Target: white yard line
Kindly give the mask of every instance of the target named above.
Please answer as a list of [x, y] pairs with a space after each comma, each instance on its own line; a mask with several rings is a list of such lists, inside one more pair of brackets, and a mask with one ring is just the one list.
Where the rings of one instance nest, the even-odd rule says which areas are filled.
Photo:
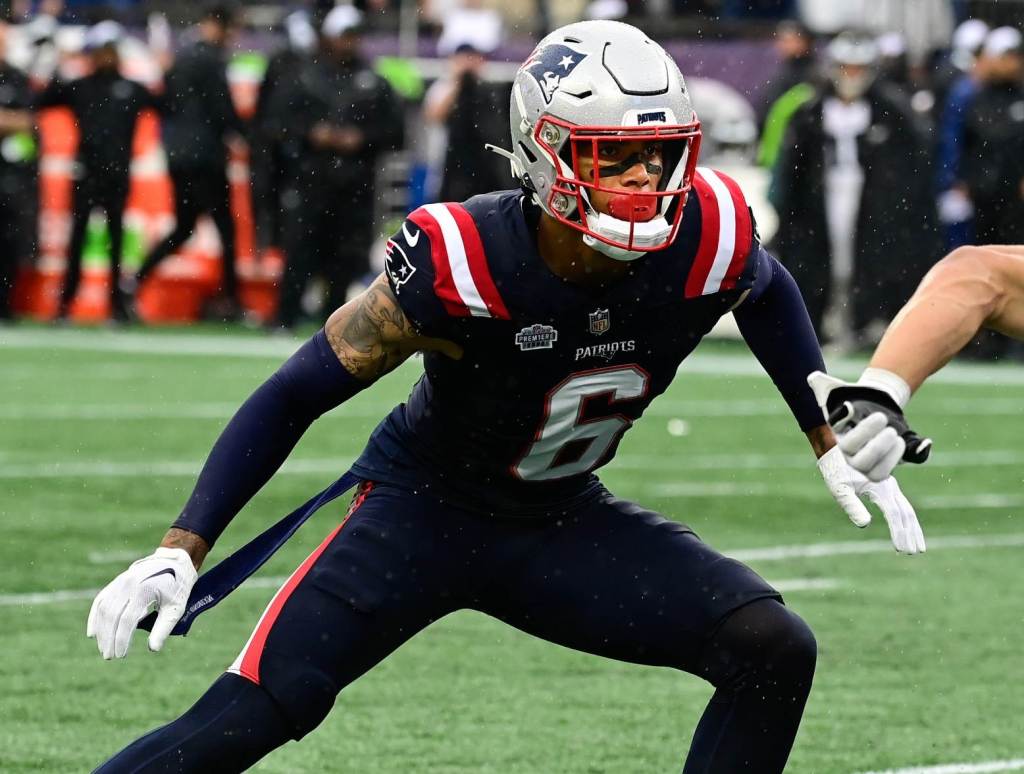
[[[667, 498], [710, 497], [740, 497], [771, 496], [810, 500], [829, 500], [830, 496], [824, 488], [817, 483], [804, 485], [787, 485], [757, 482], [673, 482], [642, 486], [642, 492], [648, 496]], [[920, 496], [913, 498], [913, 503], [919, 510], [964, 509], [976, 510], [1024, 507], [1024, 494], [1010, 493], [977, 492], [961, 494]]]
[[[145, 420], [224, 419], [232, 417], [240, 402], [202, 403], [168, 403], [155, 401], [151, 403], [101, 403], [97, 404], [65, 403], [20, 405], [10, 403], [0, 407], [0, 421], [68, 420]], [[788, 409], [780, 399], [724, 401], [720, 400], [662, 400], [654, 401], [644, 417], [726, 418], [787, 415]], [[931, 401], [925, 410], [949, 416], [1024, 416], [1024, 403], [1016, 400], [997, 400], [951, 400]], [[394, 402], [364, 403], [337, 409], [332, 415], [345, 418], [382, 419], [394, 406]]]
[[[807, 452], [768, 454], [764, 453], [708, 454], [668, 453], [662, 455], [618, 454], [604, 471], [627, 470], [670, 470], [682, 475], [691, 470], [786, 469], [813, 469], [813, 462]], [[1024, 445], [1019, 449], [987, 449], [979, 450], [935, 451], [927, 463], [928, 469], [943, 467], [974, 467], [1015, 466], [1024, 463]]]
[[[55, 404], [28, 406], [20, 405], [0, 406], [0, 421], [25, 420], [29, 421], [48, 420], [169, 420], [192, 419], [229, 419], [238, 409], [242, 401], [237, 402], [164, 404], [158, 403], [84, 404]], [[394, 406], [388, 403], [387, 407], [347, 406], [331, 415], [337, 417], [344, 413], [345, 418], [360, 419], [382, 419]]]
[[939, 495], [919, 497], [914, 498], [914, 503], [921, 509], [989, 509], [1010, 508], [1024, 506], [1024, 494], [986, 493], [974, 493], [959, 495]]
[[[740, 561], [767, 561], [797, 558], [815, 558], [873, 553], [890, 553], [894, 550], [888, 540], [853, 541], [728, 550], [722, 552]], [[1024, 546], [1024, 533], [980, 536], [962, 535], [941, 536], [928, 539], [928, 550], [1001, 548]], [[34, 605], [91, 599], [99, 589], [86, 589], [12, 594], [0, 594], [0, 606]], [[831, 590], [843, 587], [845, 581], [835, 578], [795, 578], [776, 581], [772, 584], [782, 592], [821, 590]], [[126, 563], [137, 556], [133, 553], [117, 551], [89, 553], [89, 561], [112, 561], [123, 559]], [[287, 578], [272, 577], [248, 579], [242, 588], [278, 588]]]
[[[293, 353], [302, 343], [301, 339], [201, 334], [157, 334], [132, 331], [126, 332], [95, 329], [67, 330], [15, 329], [0, 330], [0, 348], [48, 350], [60, 349], [143, 354], [254, 357], [281, 359]], [[995, 386], [1024, 385], [1024, 369], [1010, 365], [990, 365], [958, 362], [948, 366], [930, 379], [933, 383], [971, 384]], [[753, 356], [742, 353], [731, 354], [703, 353], [698, 351], [680, 366], [680, 373], [714, 376], [750, 377], [765, 378], [764, 372]], [[857, 377], [867, 361], [843, 358], [830, 361], [830, 370], [843, 377]]]
[[92, 564], [131, 563], [140, 557], [140, 552], [127, 549], [118, 549], [120, 550], [98, 551], [92, 551], [88, 552], [87, 557], [88, 562]]
[[848, 585], [844, 580], [836, 578], [794, 578], [770, 581], [769, 582], [779, 593], [788, 593], [804, 591], [827, 591], [839, 589]]
[[[741, 561], [766, 561], [796, 558], [814, 558], [873, 553], [891, 553], [893, 549], [887, 539], [780, 546], [722, 551], [727, 555]], [[959, 535], [928, 538], [928, 550], [955, 549], [974, 549], [1024, 546], [1024, 532], [999, 535], [979, 536]], [[12, 594], [0, 594], [0, 606], [35, 605], [91, 599], [99, 589], [86, 589]], [[783, 593], [798, 591], [831, 590], [843, 587], [845, 581], [835, 578], [794, 578], [775, 581], [772, 585]], [[247, 581], [242, 588], [278, 588], [287, 578], [270, 576], [265, 578], [254, 578]], [[123, 560], [127, 562], [136, 557], [134, 553], [118, 552], [90, 553], [88, 557], [90, 562]]]
[[1016, 771], [1024, 769], [1024, 758], [1019, 759], [999, 760], [975, 763], [959, 763], [900, 768], [867, 772], [861, 774], [988, 774], [994, 772]]
[[[965, 362], [954, 362], [929, 378], [929, 383], [941, 383], [963, 385], [1015, 386], [1024, 384], [1024, 370], [1017, 364], [996, 365]], [[727, 376], [740, 378], [751, 377], [767, 378], [765, 373], [754, 357], [741, 354], [720, 354], [712, 353], [702, 354], [698, 352], [682, 363], [678, 370], [681, 375]], [[867, 363], [866, 359], [831, 359], [828, 365], [829, 372], [842, 378], [857, 378]]]
[[[101, 589], [61, 590], [46, 592], [35, 592], [16, 594], [0, 594], [0, 606], [30, 606], [92, 599]], [[287, 576], [272, 576], [264, 578], [249, 578], [239, 589], [253, 589], [278, 588], [287, 580]], [[136, 553], [132, 559], [138, 558]]]
[[300, 339], [247, 336], [222, 336], [198, 334], [160, 334], [89, 329], [59, 331], [53, 330], [9, 330], [0, 331], [0, 348], [46, 350], [68, 350], [110, 352], [135, 354], [255, 357], [283, 359], [291, 354], [304, 342]]
[[[81, 404], [6, 405], [0, 408], [0, 421], [79, 420], [136, 420], [227, 419], [234, 415], [241, 401], [217, 403]], [[746, 401], [728, 402], [695, 400], [690, 402], [670, 401], [654, 402], [644, 413], [644, 418], [717, 419], [731, 419], [747, 417], [787, 416], [788, 408], [779, 401]], [[1003, 416], [1024, 418], [1024, 404], [1016, 401], [983, 401], [935, 401], [918, 408], [918, 413], [940, 413], [947, 417]], [[369, 404], [341, 407], [334, 410], [332, 416], [349, 419], [381, 420], [397, 405], [397, 401], [377, 405]]]
[[[891, 541], [879, 539], [851, 541], [787, 545], [733, 550], [723, 549], [724, 554], [743, 562], [785, 560], [795, 558], [815, 558], [876, 553], [893, 553]], [[993, 535], [957, 535], [926, 537], [928, 551], [955, 549], [1014, 548], [1024, 546], [1024, 532]]]
[[[194, 477], [200, 472], [202, 460], [191, 461], [166, 461], [122, 462], [106, 461], [78, 462], [72, 461], [47, 464], [3, 464], [0, 468], [0, 479], [106, 478], [133, 477]], [[338, 477], [348, 468], [353, 459], [290, 459], [276, 475], [324, 475]]]
[[[11, 460], [0, 466], [0, 479], [34, 479], [145, 476], [188, 476], [198, 473], [202, 459], [131, 461], [99, 460], [86, 461], [72, 460], [37, 462], [16, 462], [18, 454], [0, 452], [0, 459]], [[618, 454], [609, 467], [601, 469], [603, 475], [632, 470], [665, 471], [684, 475], [695, 471], [778, 470], [787, 469], [812, 470], [812, 462], [807, 453], [759, 454], [692, 454], [640, 455]], [[817, 486], [784, 488], [778, 485], [728, 482], [675, 482], [642, 487], [647, 494], [661, 497], [712, 495], [778, 494], [788, 492], [817, 499], [819, 491]], [[936, 452], [928, 463], [927, 468], [1016, 466], [1024, 464], [1024, 449]], [[285, 463], [280, 473], [295, 475], [342, 473], [351, 462], [351, 458], [294, 458]], [[1006, 508], [1018, 503], [1015, 493], [977, 493], [947, 498], [939, 496], [932, 499], [934, 507], [969, 507], [969, 497], [979, 498], [974, 507], [1004, 507], [996, 498], [1006, 498]]]
[[[0, 594], [0, 606], [32, 606], [93, 599], [100, 589], [95, 589], [63, 590], [14, 594]], [[827, 591], [841, 588], [846, 585], [843, 580], [832, 578], [793, 578], [770, 582], [772, 586], [782, 593], [789, 593], [803, 591]], [[278, 588], [286, 581], [288, 576], [267, 576], [247, 579], [239, 589], [248, 590]], [[132, 559], [139, 557], [133, 554]]]

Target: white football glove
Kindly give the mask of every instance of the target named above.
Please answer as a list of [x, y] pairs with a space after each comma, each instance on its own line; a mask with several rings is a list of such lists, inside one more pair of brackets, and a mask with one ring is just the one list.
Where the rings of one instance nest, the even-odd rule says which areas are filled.
[[895, 478], [889, 477], [879, 482], [873, 482], [849, 464], [839, 446], [835, 446], [818, 459], [818, 467], [831, 494], [843, 509], [855, 526], [862, 528], [871, 523], [871, 514], [860, 498], [864, 495], [880, 509], [889, 527], [892, 542], [897, 552], [913, 555], [925, 552], [926, 548], [924, 537], [914, 509], [902, 492]]
[[87, 637], [95, 637], [103, 659], [120, 658], [125, 656], [138, 622], [153, 609], [157, 609], [157, 617], [148, 638], [149, 650], [159, 651], [173, 628], [184, 613], [189, 595], [197, 577], [197, 572], [188, 553], [184, 549], [160, 547], [152, 555], [138, 560], [101, 590], [92, 604], [87, 623]]
[[882, 369], [867, 368], [858, 383], [848, 383], [818, 371], [809, 374], [807, 380], [830, 425], [837, 435], [840, 447], [850, 464], [873, 481], [880, 482], [888, 478], [901, 461], [920, 464], [927, 460], [932, 446], [931, 439], [921, 437], [909, 427], [902, 411], [910, 396], [910, 388], [900, 377]]

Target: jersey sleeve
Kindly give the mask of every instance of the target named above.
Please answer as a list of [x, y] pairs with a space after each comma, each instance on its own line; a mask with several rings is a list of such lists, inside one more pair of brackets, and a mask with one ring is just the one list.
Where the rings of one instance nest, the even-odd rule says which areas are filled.
[[760, 244], [753, 215], [739, 186], [733, 179], [722, 173], [708, 168], [698, 168], [690, 195], [697, 197], [700, 208], [701, 232], [697, 252], [686, 280], [685, 298], [692, 298], [731, 291], [742, 292], [752, 287], [756, 279]]
[[479, 232], [469, 212], [460, 204], [427, 204], [412, 212], [395, 235], [387, 242], [385, 272], [390, 285], [406, 316], [424, 336], [451, 337], [465, 318], [511, 319], [499, 294], [488, 264]]

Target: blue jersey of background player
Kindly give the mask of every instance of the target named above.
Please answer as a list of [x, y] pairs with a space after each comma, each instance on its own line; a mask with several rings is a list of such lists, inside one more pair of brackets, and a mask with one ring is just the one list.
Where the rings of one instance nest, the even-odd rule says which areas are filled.
[[515, 77], [511, 107], [513, 169], [524, 190], [475, 197], [464, 204], [433, 204], [412, 213], [390, 244], [387, 270], [367, 291], [332, 314], [326, 325], [245, 402], [216, 443], [184, 510], [155, 553], [135, 563], [96, 597], [87, 626], [106, 659], [125, 655], [135, 625], [151, 606], [159, 611], [148, 644], [158, 650], [182, 613], [199, 565], [228, 522], [277, 469], [311, 422], [420, 350], [426, 370], [409, 399], [381, 423], [354, 469], [364, 479], [345, 517], [278, 591], [233, 665], [193, 706], [175, 721], [135, 741], [102, 766], [101, 771], [238, 771], [318, 725], [344, 687], [433, 621], [457, 609], [477, 609], [544, 639], [605, 657], [682, 669], [710, 681], [717, 689], [692, 738], [685, 772], [782, 771], [811, 685], [817, 648], [810, 630], [752, 570], [704, 545], [686, 526], [614, 497], [591, 474], [612, 456], [623, 433], [671, 380], [678, 365], [722, 314], [733, 307], [744, 337], [782, 392], [810, 440], [829, 489], [855, 521], [867, 515], [858, 495], [869, 495], [892, 520], [915, 518], [892, 478], [873, 485], [847, 465], [804, 380], [823, 363], [801, 297], [787, 271], [761, 249], [741, 193], [727, 176], [696, 168], [700, 131], [679, 71], [663, 50], [634, 28], [614, 22], [583, 22], [560, 29], [541, 42]]

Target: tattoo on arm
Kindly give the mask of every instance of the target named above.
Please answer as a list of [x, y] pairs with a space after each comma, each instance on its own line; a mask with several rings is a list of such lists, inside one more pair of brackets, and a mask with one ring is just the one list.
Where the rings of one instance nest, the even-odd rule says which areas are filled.
[[203, 538], [197, 534], [183, 529], [171, 527], [161, 542], [160, 547], [180, 548], [186, 551], [190, 556], [195, 567], [199, 569], [209, 550], [209, 546]]
[[805, 433], [817, 458], [819, 458], [823, 455], [836, 444], [836, 438], [830, 426], [827, 423], [810, 430]]
[[385, 278], [381, 276], [363, 293], [342, 307], [331, 316], [325, 328], [329, 343], [345, 368], [358, 378], [372, 381], [395, 368], [419, 347], [423, 341], [402, 311]]

